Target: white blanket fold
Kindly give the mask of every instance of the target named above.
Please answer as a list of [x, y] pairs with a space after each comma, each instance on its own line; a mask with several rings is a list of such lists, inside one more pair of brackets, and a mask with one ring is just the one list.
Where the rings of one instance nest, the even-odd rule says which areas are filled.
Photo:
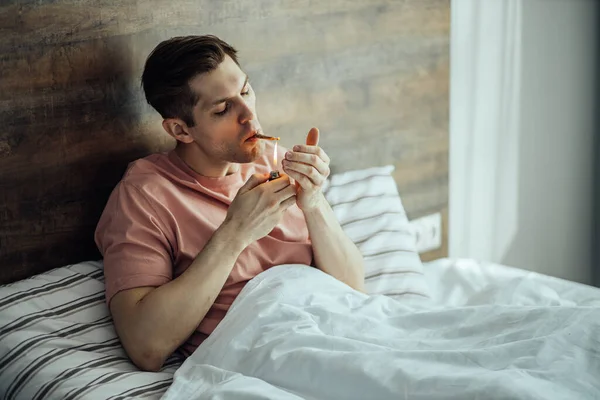
[[215, 331], [182, 365], [163, 399], [358, 399], [587, 399], [600, 398], [600, 309], [597, 305], [537, 306], [516, 304], [464, 306], [446, 309], [433, 307], [426, 302], [408, 304], [382, 296], [370, 296], [357, 292], [326, 274], [306, 266], [286, 265], [270, 269], [249, 282]]

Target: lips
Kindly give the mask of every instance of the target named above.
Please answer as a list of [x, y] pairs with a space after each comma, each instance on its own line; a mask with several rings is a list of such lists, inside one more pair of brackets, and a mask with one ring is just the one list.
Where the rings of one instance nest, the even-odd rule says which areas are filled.
[[256, 138], [256, 134], [260, 132], [258, 131], [252, 131], [250, 135], [246, 137], [244, 141], [252, 141], [257, 140]]

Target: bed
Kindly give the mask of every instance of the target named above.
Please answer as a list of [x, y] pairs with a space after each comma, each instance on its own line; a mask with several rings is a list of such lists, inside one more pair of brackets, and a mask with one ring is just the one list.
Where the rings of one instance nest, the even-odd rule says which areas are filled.
[[[172, 384], [173, 375], [183, 362], [183, 358], [171, 357], [159, 373], [141, 372], [130, 362], [119, 344], [105, 304], [100, 297], [103, 289], [101, 262], [93, 261], [62, 267], [0, 289], [0, 361], [0, 391], [5, 399], [102, 399], [161, 398]], [[451, 310], [458, 311], [483, 309], [487, 306], [533, 308], [571, 308], [578, 306], [596, 310], [600, 307], [600, 290], [595, 288], [510, 267], [468, 260], [443, 258], [424, 264], [425, 279], [432, 296], [427, 301], [432, 310]], [[540, 398], [565, 399], [588, 399], [598, 398], [600, 391], [598, 380], [600, 343], [596, 335], [594, 350], [585, 361], [587, 373], [596, 375], [588, 378], [589, 392], [572, 393], [571, 398], [558, 391]], [[395, 398], [475, 398], [449, 395], [448, 386], [440, 385], [438, 395], [423, 396], [417, 380], [407, 380], [404, 389]], [[578, 375], [573, 374], [566, 375], [566, 379], [582, 380], [581, 388], [585, 389], [586, 374]], [[515, 369], [522, 374], [540, 374], [541, 370]], [[422, 300], [413, 299], [404, 301], [412, 303], [414, 308], [422, 307]], [[489, 393], [481, 398], [501, 398]], [[572, 363], [568, 368], [576, 368], [577, 363]], [[503, 398], [535, 398], [515, 396]], [[474, 375], [481, 371], [472, 369]], [[595, 330], [597, 336], [598, 328], [596, 321]]]
[[[450, 4], [448, 0], [339, 0], [324, 2], [277, 1], [180, 1], [170, 4], [154, 0], [125, 1], [58, 0], [33, 2], [8, 1], [0, 4], [0, 75], [0, 121], [4, 127], [0, 135], [0, 397], [8, 399], [258, 398], [468, 398], [599, 398], [598, 313], [600, 290], [506, 266], [447, 258], [449, 59]], [[342, 294], [330, 300], [314, 295], [315, 313], [328, 301], [357, 311], [374, 307], [394, 322], [374, 332], [400, 332], [397, 320], [420, 321], [411, 332], [424, 336], [413, 338], [420, 354], [398, 351], [386, 385], [393, 396], [357, 390], [342, 393], [353, 385], [332, 380], [331, 385], [313, 385], [314, 393], [295, 386], [287, 374], [260, 369], [260, 365], [298, 366], [296, 383], [324, 377], [312, 350], [321, 346], [339, 350], [351, 332], [342, 331], [328, 335], [333, 342], [307, 341], [279, 363], [253, 363], [283, 352], [272, 340], [253, 347], [238, 341], [225, 324], [211, 345], [201, 346], [198, 354], [225, 346], [221, 339], [232, 345], [224, 355], [204, 364], [193, 356], [185, 360], [175, 353], [157, 373], [141, 372], [130, 362], [116, 335], [104, 299], [102, 261], [93, 241], [93, 231], [107, 199], [128, 163], [149, 153], [171, 149], [174, 143], [162, 132], [157, 114], [146, 105], [138, 86], [144, 58], [159, 41], [178, 34], [215, 33], [239, 48], [242, 62], [258, 94], [261, 120], [266, 132], [280, 136], [285, 147], [301, 142], [311, 125], [321, 128], [322, 146], [332, 159], [332, 174], [324, 190], [337, 218], [365, 257], [367, 295], [346, 292], [323, 276], [308, 273], [299, 266], [277, 266], [250, 285], [234, 306], [243, 311], [254, 300], [298, 310], [300, 305], [262, 297], [261, 287], [282, 284], [276, 279], [289, 273], [302, 284], [330, 285]], [[410, 220], [434, 213], [442, 214], [443, 238], [441, 248], [418, 255]], [[482, 350], [469, 360], [432, 363], [434, 356], [457, 350], [435, 335], [436, 327], [468, 345], [479, 331]], [[488, 325], [465, 332], [457, 315], [470, 312], [479, 323], [505, 311], [529, 324], [512, 323], [513, 335], [501, 335], [508, 327]], [[376, 384], [390, 371], [360, 369], [378, 360], [375, 356], [358, 363], [334, 364], [357, 384], [374, 371]], [[510, 367], [524, 352], [511, 349], [519, 332], [536, 340], [522, 364]], [[533, 332], [527, 313], [563, 324], [561, 329]], [[320, 327], [317, 314], [298, 314], [308, 318], [289, 339], [300, 340], [303, 327]], [[488, 355], [505, 348], [504, 365], [495, 376]], [[410, 363], [418, 356], [420, 364], [439, 368], [432, 377]], [[260, 354], [237, 352], [243, 347], [268, 351]], [[260, 319], [285, 314], [277, 311], [260, 315]], [[503, 372], [511, 374], [509, 379], [492, 380]], [[483, 339], [500, 335], [494, 346]], [[463, 374], [461, 380], [452, 381], [452, 371]], [[389, 318], [393, 311], [404, 318]]]
[[[118, 340], [104, 300], [102, 260], [67, 265], [0, 288], [0, 391], [6, 399], [122, 399], [132, 398], [197, 399], [237, 398], [302, 399], [377, 399], [400, 398], [457, 399], [482, 397], [487, 399], [596, 398], [600, 393], [600, 337], [600, 289], [515, 268], [471, 260], [442, 258], [423, 264], [416, 251], [414, 237], [393, 177], [393, 165], [337, 173], [330, 177], [324, 190], [338, 220], [365, 257], [365, 296], [343, 285], [339, 292], [321, 276], [302, 276], [312, 267], [287, 265], [273, 267], [250, 281], [213, 334], [187, 360], [175, 353], [157, 373], [139, 371], [129, 360]], [[387, 342], [397, 342], [394, 348], [385, 348]], [[271, 293], [283, 294], [281, 298], [271, 298]]]

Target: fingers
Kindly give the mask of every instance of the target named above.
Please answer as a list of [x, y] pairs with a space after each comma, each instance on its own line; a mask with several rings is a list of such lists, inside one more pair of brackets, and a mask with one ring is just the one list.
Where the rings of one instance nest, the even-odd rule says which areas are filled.
[[303, 163], [295, 162], [287, 162], [283, 164], [284, 171], [292, 178], [298, 182], [304, 188], [308, 188], [310, 184], [317, 186], [321, 186], [325, 181], [326, 178], [329, 174], [329, 170], [326, 165], [323, 173], [322, 173], [312, 166]]
[[295, 198], [296, 194], [296, 190], [295, 186], [291, 185], [289, 185], [289, 186], [282, 190], [274, 194], [278, 197], [277, 198], [279, 203], [281, 203], [292, 197]]
[[[295, 180], [297, 185], [298, 185], [304, 189], [310, 189], [316, 186], [321, 186], [325, 180], [325, 178], [316, 172], [315, 168], [307, 167], [312, 170], [307, 174], [298, 172], [290, 169], [285, 169], [289, 176]], [[300, 166], [306, 166], [303, 164], [297, 164]]]
[[318, 128], [314, 127], [309, 131], [309, 132], [306, 139], [306, 145], [313, 146], [317, 146], [319, 141], [319, 138], [320, 134]]
[[239, 190], [238, 193], [241, 194], [247, 192], [268, 180], [269, 176], [268, 174], [260, 174], [256, 173], [258, 174], [253, 174], [244, 184]]
[[[326, 177], [328, 177], [330, 173], [329, 165], [321, 158], [316, 154], [311, 154], [296, 152], [287, 152], [285, 155], [285, 159], [282, 163], [283, 166], [291, 166], [296, 163], [302, 163], [314, 167], [318, 173]], [[300, 169], [298, 172], [302, 172]]]
[[330, 163], [330, 159], [326, 153], [322, 148], [317, 146], [301, 145], [295, 145], [292, 152], [287, 152], [293, 154], [311, 154], [316, 156], [328, 165]]
[[280, 209], [284, 211], [295, 204], [296, 204], [296, 196], [291, 196], [293, 197], [288, 198], [281, 203], [280, 205]]
[[283, 173], [280, 177], [271, 181], [266, 182], [263, 186], [266, 189], [273, 192], [277, 192], [289, 186], [290, 186], [290, 181], [288, 176], [284, 174]]

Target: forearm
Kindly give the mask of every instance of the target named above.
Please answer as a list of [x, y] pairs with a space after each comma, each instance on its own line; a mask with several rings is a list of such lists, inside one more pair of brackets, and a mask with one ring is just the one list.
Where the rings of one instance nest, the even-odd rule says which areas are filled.
[[142, 359], [151, 359], [154, 366], [159, 365], [183, 343], [194, 331], [206, 315], [225, 283], [239, 255], [246, 246], [239, 240], [235, 240], [235, 235], [223, 225], [214, 234], [184, 273], [170, 282], [151, 291], [138, 302], [132, 315], [132, 320], [126, 325], [131, 348], [138, 346]]
[[364, 270], [362, 254], [341, 228], [330, 206], [322, 194], [320, 194], [319, 205], [313, 209], [304, 213], [313, 249], [316, 267], [359, 291], [364, 291]]

